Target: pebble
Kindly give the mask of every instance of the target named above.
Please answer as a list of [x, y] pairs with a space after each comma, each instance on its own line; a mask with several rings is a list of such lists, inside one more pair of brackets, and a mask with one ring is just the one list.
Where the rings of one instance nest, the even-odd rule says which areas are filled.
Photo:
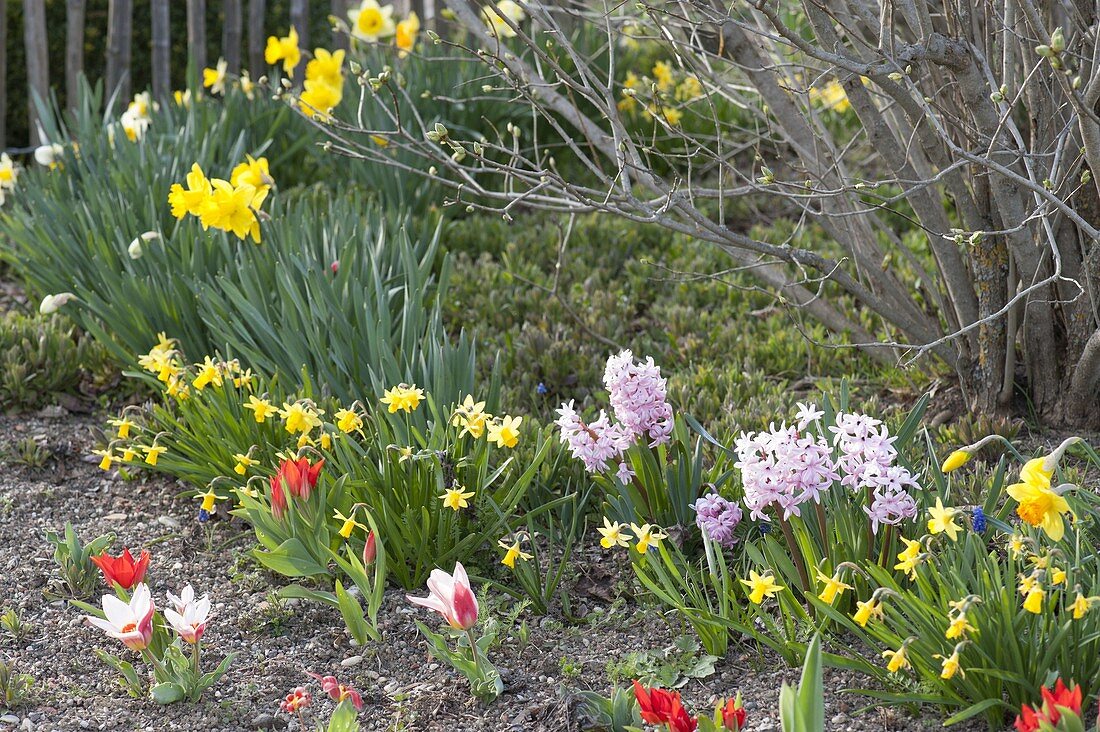
[[6, 714], [0, 717], [0, 722], [7, 724], [19, 724], [21, 718], [17, 715], [11, 714]]
[[263, 713], [256, 716], [252, 721], [252, 726], [261, 729], [278, 729], [286, 726], [286, 721], [276, 717], [272, 714], [268, 713]]
[[345, 668], [348, 668], [357, 665], [362, 662], [364, 656], [360, 655], [355, 655], [341, 660], [340, 665]]

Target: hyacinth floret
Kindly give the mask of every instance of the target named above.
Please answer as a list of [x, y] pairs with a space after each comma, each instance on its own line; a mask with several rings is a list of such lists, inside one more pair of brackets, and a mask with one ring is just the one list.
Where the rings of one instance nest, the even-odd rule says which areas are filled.
[[628, 473], [632, 476], [629, 466], [622, 461], [622, 455], [633, 443], [633, 435], [619, 424], [612, 423], [605, 411], [601, 410], [597, 419], [589, 423], [585, 423], [574, 409], [574, 402], [572, 400], [557, 410], [559, 417], [555, 423], [560, 428], [560, 441], [568, 446], [573, 457], [582, 461], [589, 472], [603, 472], [609, 470], [612, 464], [617, 464], [617, 473], [621, 479]]
[[648, 356], [644, 362], [635, 362], [631, 350], [626, 350], [608, 358], [603, 379], [616, 420], [633, 436], [647, 436], [652, 447], [668, 442], [674, 425], [673, 412], [667, 400], [666, 380], [661, 376], [660, 367]]
[[736, 544], [738, 540], [733, 534], [743, 517], [743, 511], [737, 504], [724, 498], [716, 493], [710, 493], [698, 499], [692, 506], [696, 513], [696, 523], [702, 533], [708, 538], [725, 547], [731, 547]]
[[742, 434], [734, 444], [739, 459], [735, 464], [742, 472], [746, 506], [754, 520], [770, 520], [764, 510], [773, 503], [782, 511], [784, 519], [800, 515], [800, 505], [808, 501], [819, 502], [822, 494], [840, 477], [833, 462], [829, 445], [821, 438], [809, 433], [802, 434], [796, 425], [776, 427], [773, 423], [767, 431]]

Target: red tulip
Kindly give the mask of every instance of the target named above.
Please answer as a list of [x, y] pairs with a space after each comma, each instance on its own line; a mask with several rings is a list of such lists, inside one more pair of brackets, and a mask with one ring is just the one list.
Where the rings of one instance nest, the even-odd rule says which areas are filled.
[[136, 562], [132, 556], [128, 548], [125, 548], [119, 557], [114, 557], [106, 552], [90, 558], [101, 570], [108, 586], [117, 586], [128, 591], [143, 580], [150, 562], [150, 553], [146, 550], [142, 550]]
[[1059, 708], [1064, 708], [1079, 716], [1081, 711], [1082, 699], [1081, 687], [1076, 685], [1071, 689], [1065, 686], [1062, 680], [1058, 678], [1053, 693], [1045, 687], [1041, 688], [1042, 706], [1037, 710], [1026, 704], [1021, 707], [1021, 714], [1017, 716], [1014, 725], [1017, 732], [1035, 732], [1040, 729], [1041, 723], [1046, 722], [1053, 727], [1057, 725], [1062, 714]]
[[666, 724], [671, 732], [695, 732], [697, 725], [697, 720], [689, 715], [682, 705], [679, 692], [672, 692], [657, 688], [646, 689], [636, 679], [633, 683], [636, 698], [640, 707], [642, 720], [650, 724]]
[[374, 531], [369, 531], [366, 540], [362, 555], [362, 559], [364, 566], [371, 566], [376, 561], [377, 553], [377, 545], [376, 536]]
[[332, 273], [334, 274], [338, 273], [339, 268], [340, 264], [339, 260], [334, 260], [330, 266]]
[[746, 720], [746, 711], [741, 705], [739, 699], [736, 698], [727, 700], [721, 711], [722, 718], [724, 727], [731, 732], [740, 732]]
[[302, 500], [308, 500], [312, 490], [317, 484], [320, 472], [325, 462], [323, 459], [314, 464], [310, 463], [307, 457], [302, 457], [296, 460], [283, 460], [278, 469], [277, 473], [270, 478], [271, 490], [271, 502], [272, 510], [276, 518], [281, 518], [287, 506], [287, 497], [285, 491], [289, 491], [290, 495]]

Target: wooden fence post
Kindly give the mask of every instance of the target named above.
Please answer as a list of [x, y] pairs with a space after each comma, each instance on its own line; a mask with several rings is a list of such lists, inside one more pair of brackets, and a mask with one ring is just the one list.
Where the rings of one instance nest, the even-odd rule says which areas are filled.
[[264, 30], [265, 0], [249, 0], [248, 43], [249, 70], [254, 80], [264, 74], [266, 67], [264, 56], [266, 38]]
[[193, 65], [201, 83], [202, 70], [206, 67], [206, 39], [205, 16], [205, 0], [187, 0], [187, 30], [189, 57], [189, 64]]
[[242, 15], [241, 0], [224, 0], [223, 39], [223, 56], [227, 63], [228, 72], [235, 75], [240, 73], [241, 63]]
[[152, 63], [152, 85], [154, 98], [162, 103], [166, 103], [170, 95], [170, 25], [169, 0], [152, 0], [151, 11]]
[[291, 0], [290, 5], [290, 24], [295, 27], [299, 36], [299, 46], [302, 50], [304, 55], [309, 46], [309, 17], [308, 0]]
[[[347, 23], [348, 18], [349, 0], [331, 0], [331, 15]], [[343, 49], [348, 49], [350, 44], [349, 38], [347, 34], [341, 31], [333, 30], [333, 42], [334, 48]]]
[[109, 98], [117, 92], [119, 100], [124, 103], [129, 100], [131, 88], [132, 5], [132, 0], [110, 0], [108, 14], [106, 86], [106, 92]]
[[79, 93], [79, 80], [84, 68], [84, 50], [85, 0], [67, 0], [66, 27], [65, 75], [66, 81], [66, 105], [69, 109], [76, 110]]
[[6, 148], [7, 89], [7, 28], [7, 0], [0, 0], [0, 149]]
[[28, 85], [28, 117], [31, 146], [41, 144], [42, 140], [39, 134], [39, 126], [37, 110], [34, 99], [36, 95], [46, 103], [49, 103], [49, 80], [45, 7], [45, 0], [23, 0], [24, 18], [24, 42], [26, 53], [26, 69]]

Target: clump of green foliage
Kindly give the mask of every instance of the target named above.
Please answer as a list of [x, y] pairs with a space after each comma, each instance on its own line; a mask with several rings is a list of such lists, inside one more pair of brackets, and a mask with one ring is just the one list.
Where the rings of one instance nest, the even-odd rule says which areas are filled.
[[39, 408], [55, 401], [59, 393], [92, 395], [104, 389], [115, 376], [107, 352], [65, 318], [23, 314], [14, 311], [4, 314], [0, 322], [0, 403], [9, 411], [19, 411]]

